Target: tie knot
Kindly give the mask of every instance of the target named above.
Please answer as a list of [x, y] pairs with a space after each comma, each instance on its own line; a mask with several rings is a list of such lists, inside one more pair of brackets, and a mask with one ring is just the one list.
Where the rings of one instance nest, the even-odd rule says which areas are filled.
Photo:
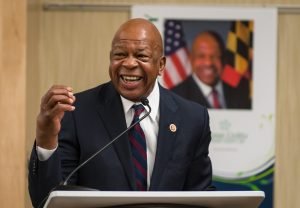
[[212, 94], [214, 95], [218, 95], [218, 91], [214, 88], [212, 90]]
[[135, 110], [134, 117], [139, 117], [141, 113], [145, 110], [144, 106], [141, 104], [137, 104], [139, 105], [134, 105], [131, 107]]

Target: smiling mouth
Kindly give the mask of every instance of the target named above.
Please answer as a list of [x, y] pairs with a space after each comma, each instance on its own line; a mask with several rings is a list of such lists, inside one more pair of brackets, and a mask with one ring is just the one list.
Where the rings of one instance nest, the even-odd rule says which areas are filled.
[[121, 75], [121, 79], [126, 82], [134, 82], [138, 81], [142, 79], [142, 77], [138, 76], [129, 76]]
[[204, 68], [203, 70], [204, 74], [209, 75], [215, 74], [216, 72], [217, 71], [213, 68], [211, 67], [207, 68]]

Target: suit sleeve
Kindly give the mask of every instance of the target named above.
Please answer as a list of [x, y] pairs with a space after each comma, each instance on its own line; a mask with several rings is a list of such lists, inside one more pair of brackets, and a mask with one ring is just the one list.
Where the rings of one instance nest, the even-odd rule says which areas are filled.
[[[32, 203], [34, 207], [38, 207], [45, 197], [47, 197], [51, 190], [55, 187], [77, 166], [78, 162], [78, 148], [76, 144], [76, 140], [74, 120], [72, 118], [72, 113], [66, 113], [62, 121], [62, 127], [61, 131], [59, 135], [59, 146], [56, 151], [52, 154], [48, 160], [44, 161], [40, 161], [37, 154], [36, 149], [36, 145], [33, 146], [29, 163], [29, 173], [28, 177], [29, 187], [29, 191]], [[72, 178], [71, 182], [75, 184], [76, 176]]]
[[209, 146], [211, 139], [211, 133], [209, 125], [209, 116], [207, 111], [205, 108], [201, 108], [203, 109], [203, 119], [201, 123], [202, 125], [201, 132], [198, 139], [197, 138], [198, 143], [195, 148], [194, 156], [189, 169], [187, 175], [184, 187], [184, 190], [196, 191], [203, 190], [207, 190], [211, 186], [212, 180], [212, 168], [211, 161], [209, 157]]

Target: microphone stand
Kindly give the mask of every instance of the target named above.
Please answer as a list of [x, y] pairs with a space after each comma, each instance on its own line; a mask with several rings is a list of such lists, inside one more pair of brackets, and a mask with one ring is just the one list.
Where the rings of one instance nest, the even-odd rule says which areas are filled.
[[68, 182], [71, 177], [81, 168], [91, 160], [111, 145], [128, 131], [148, 116], [150, 115], [151, 111], [151, 107], [150, 107], [148, 99], [144, 97], [141, 98], [141, 103], [149, 108], [149, 111], [142, 117], [122, 132], [116, 137], [92, 155], [78, 166], [69, 174], [65, 180], [51, 190], [48, 195], [41, 203], [38, 207], [43, 204], [43, 203], [48, 197], [51, 192], [54, 191], [58, 190], [63, 191], [99, 191], [99, 190], [86, 187], [79, 186], [73, 185], [68, 185]]
[[[151, 108], [149, 104], [149, 102], [147, 98], [142, 98], [141, 101], [144, 106], [146, 105], [149, 109], [149, 112], [148, 112], [142, 117], [126, 129], [122, 132], [116, 137], [100, 149], [92, 155], [86, 160], [82, 163], [69, 174], [68, 177], [59, 185], [66, 186], [68, 185], [68, 181], [73, 175], [76, 172], [87, 163], [95, 157], [100, 153], [103, 151], [117, 140], [133, 127], [140, 122], [145, 118], [151, 113]], [[68, 187], [67, 190], [69, 190]]]

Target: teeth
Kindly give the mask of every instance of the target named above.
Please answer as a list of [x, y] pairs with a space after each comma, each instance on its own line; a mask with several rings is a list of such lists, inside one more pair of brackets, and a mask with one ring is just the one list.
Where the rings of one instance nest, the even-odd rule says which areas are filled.
[[208, 74], [212, 74], [216, 72], [215, 71], [214, 68], [205, 68], [204, 71], [204, 73]]
[[141, 79], [141, 77], [133, 76], [122, 76], [125, 81], [137, 81]]

